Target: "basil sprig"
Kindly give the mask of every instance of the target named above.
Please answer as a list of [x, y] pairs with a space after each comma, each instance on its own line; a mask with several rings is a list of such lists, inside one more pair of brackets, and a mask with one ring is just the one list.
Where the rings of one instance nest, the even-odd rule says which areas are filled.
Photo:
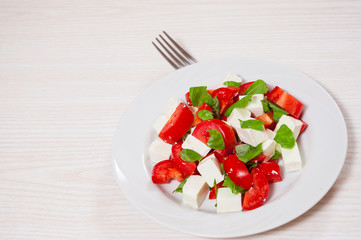
[[246, 129], [252, 129], [262, 131], [263, 129], [264, 122], [260, 120], [252, 119], [243, 121], [239, 119], [241, 128]]
[[189, 91], [189, 97], [193, 106], [198, 107], [202, 105], [203, 103], [207, 103], [207, 105], [209, 105], [216, 116], [218, 119], [219, 115], [219, 108], [220, 108], [218, 99], [216, 98], [218, 97], [212, 98], [212, 96], [207, 91], [207, 87], [205, 86], [200, 86], [196, 87], [191, 87]]
[[295, 143], [295, 139], [292, 131], [284, 124], [282, 124], [280, 128], [278, 130], [274, 139], [276, 142], [280, 144], [282, 148], [292, 149], [294, 147]]
[[196, 152], [190, 149], [183, 149], [180, 153], [180, 155], [181, 159], [187, 162], [191, 162], [200, 161], [202, 158], [202, 156]]
[[237, 157], [243, 162], [246, 163], [259, 155], [263, 152], [262, 147], [262, 143], [261, 143], [255, 147], [251, 146], [252, 145], [245, 144], [237, 145], [235, 148]]
[[217, 130], [208, 130], [210, 137], [207, 142], [207, 146], [211, 148], [220, 150], [225, 148], [225, 145], [223, 137], [221, 133]]
[[254, 82], [248, 87], [244, 93], [244, 95], [264, 94], [268, 92], [267, 84], [264, 81], [260, 79]]

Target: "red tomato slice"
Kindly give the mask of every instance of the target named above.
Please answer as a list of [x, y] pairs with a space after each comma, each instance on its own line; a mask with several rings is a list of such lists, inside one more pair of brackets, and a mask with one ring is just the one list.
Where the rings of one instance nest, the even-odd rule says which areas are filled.
[[203, 110], [207, 110], [212, 112], [212, 110], [208, 104], [204, 103], [198, 108], [198, 109], [194, 118], [193, 125], [193, 126], [197, 126], [199, 123], [203, 121], [201, 118], [200, 119], [198, 115], [197, 115], [199, 111]]
[[264, 126], [265, 128], [274, 129], [274, 128], [276, 125], [275, 121], [273, 119], [273, 112], [269, 112], [265, 113], [257, 117], [254, 118], [256, 119], [264, 122]]
[[241, 85], [240, 88], [239, 94], [242, 95], [244, 95], [244, 93], [249, 87], [253, 82], [254, 84], [254, 81], [250, 82], [249, 82]]
[[188, 91], [185, 95], [185, 97], [186, 101], [189, 106], [193, 106], [189, 96], [189, 92]]
[[[215, 187], [212, 187], [210, 192], [209, 195], [209, 199], [216, 199], [217, 196], [216, 195]], [[223, 181], [221, 182], [216, 185], [217, 187], [217, 189], [222, 188]]]
[[278, 164], [273, 162], [266, 162], [259, 164], [257, 167], [266, 177], [269, 183], [272, 183], [282, 181], [281, 173], [280, 172], [280, 168]]
[[272, 102], [291, 114], [293, 117], [298, 118], [302, 112], [303, 108], [303, 104], [294, 97], [286, 92], [282, 89], [277, 86], [272, 90], [272, 91], [267, 94], [267, 98]]
[[206, 144], [210, 136], [208, 131], [211, 130], [217, 130], [221, 133], [225, 143], [225, 149], [233, 149], [235, 145], [236, 141], [235, 135], [233, 129], [226, 123], [218, 119], [209, 119], [198, 124], [192, 133], [192, 135], [201, 141]]
[[246, 210], [251, 210], [257, 208], [263, 204], [267, 197], [268, 196], [269, 188], [268, 182], [266, 177], [259, 169], [255, 168], [253, 168], [251, 172], [251, 175], [253, 184], [252, 188], [251, 188], [245, 193], [243, 203], [243, 209]]
[[262, 152], [261, 154], [250, 160], [249, 162], [256, 163], [258, 163], [264, 161], [266, 157]]
[[220, 150], [216, 150], [213, 152], [219, 163], [223, 163], [223, 162], [229, 155], [233, 153], [233, 149], [229, 148], [229, 149]]
[[196, 163], [194, 162], [187, 162], [182, 159], [181, 160], [180, 153], [182, 150], [182, 142], [180, 142], [178, 143], [173, 145], [172, 147], [172, 151], [171, 160], [173, 164], [174, 168], [175, 168], [182, 173], [184, 178], [190, 175], [193, 175], [197, 167]]
[[220, 114], [223, 115], [224, 113], [228, 108], [230, 106], [235, 102], [235, 98], [239, 95], [239, 88], [237, 87], [222, 87], [213, 91], [212, 98], [217, 97], [219, 101], [220, 107]]
[[171, 117], [165, 125], [160, 132], [158, 136], [164, 141], [167, 143], [172, 144], [180, 140], [183, 136], [189, 129], [191, 126], [193, 122], [194, 117], [192, 112], [191, 111], [184, 103], [180, 103]]
[[238, 158], [236, 155], [231, 155], [226, 159], [225, 159], [223, 163], [224, 169], [227, 174], [232, 181], [237, 185], [245, 189], [250, 189], [252, 185], [252, 181], [250, 173], [249, 173], [247, 168], [244, 163], [240, 160]]
[[302, 121], [303, 125], [301, 126], [300, 133], [309, 125], [301, 120], [299, 121]]
[[172, 162], [169, 160], [165, 160], [158, 163], [153, 167], [152, 172], [152, 179], [153, 183], [158, 184], [164, 183], [168, 183], [171, 179], [175, 179], [180, 182], [184, 180], [184, 178], [181, 172], [174, 168]]

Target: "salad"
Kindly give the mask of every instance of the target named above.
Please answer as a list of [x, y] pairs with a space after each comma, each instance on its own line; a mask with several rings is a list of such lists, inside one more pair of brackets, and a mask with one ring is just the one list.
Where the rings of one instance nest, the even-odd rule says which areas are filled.
[[174, 179], [180, 183], [173, 193], [182, 195], [183, 204], [193, 208], [199, 208], [205, 199], [215, 200], [217, 212], [221, 213], [256, 209], [266, 202], [270, 186], [275, 183], [282, 181], [281, 170], [278, 162], [282, 159], [284, 170], [288, 172], [302, 170], [302, 162], [297, 142], [299, 136], [307, 126], [300, 118], [303, 108], [303, 104], [290, 94], [278, 86], [272, 89], [267, 86], [266, 82], [260, 79], [255, 81], [244, 83], [243, 79], [234, 73], [229, 73], [223, 80], [223, 86], [214, 90], [209, 89], [205, 86], [199, 86], [191, 87], [185, 95], [186, 102], [174, 99], [170, 99], [164, 110], [164, 114], [159, 117], [153, 125], [158, 136], [149, 147], [149, 157], [155, 164], [152, 170], [152, 183], [157, 184], [165, 184]]

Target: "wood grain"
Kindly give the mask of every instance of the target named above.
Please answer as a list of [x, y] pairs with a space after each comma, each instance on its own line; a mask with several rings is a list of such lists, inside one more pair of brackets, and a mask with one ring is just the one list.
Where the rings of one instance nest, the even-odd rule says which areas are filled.
[[328, 90], [340, 107], [347, 123], [349, 144], [347, 158], [339, 178], [328, 194], [312, 209], [297, 219], [279, 228], [247, 238], [248, 239], [361, 239], [361, 161], [361, 67], [361, 1], [342, 0], [326, 1], [287, 1], [283, 0], [269, 1], [167, 1], [163, 0], [151, 1], [110, 0], [104, 1], [44, 1], [2, 0], [0, 6], [0, 239], [198, 239], [190, 236], [170, 230], [151, 221], [132, 206], [122, 193], [116, 183], [111, 166], [111, 141], [117, 122], [131, 103], [146, 87], [173, 70], [149, 44], [162, 30], [166, 30], [187, 49], [201, 61], [225, 57], [252, 57], [286, 64], [308, 74]]

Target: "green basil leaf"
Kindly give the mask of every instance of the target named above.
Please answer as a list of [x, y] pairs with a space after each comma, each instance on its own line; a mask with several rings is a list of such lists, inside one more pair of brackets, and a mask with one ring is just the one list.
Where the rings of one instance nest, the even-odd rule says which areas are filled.
[[180, 154], [181, 159], [187, 162], [191, 162], [200, 161], [202, 158], [202, 156], [196, 152], [190, 149], [183, 149]]
[[228, 176], [225, 176], [224, 181], [222, 185], [222, 186], [230, 188], [233, 194], [244, 193], [247, 191], [247, 190], [241, 187], [240, 187], [233, 182]]
[[280, 158], [281, 156], [280, 152], [276, 150], [275, 149], [275, 153], [272, 157], [271, 160]]
[[220, 111], [220, 106], [219, 101], [217, 97], [216, 97], [213, 99], [214, 103], [215, 104], [211, 105], [208, 104], [211, 108], [217, 119], [218, 117], [219, 119]]
[[250, 85], [244, 93], [244, 95], [264, 94], [268, 92], [267, 84], [262, 80], [261, 79], [257, 80]]
[[234, 108], [245, 108], [248, 104], [248, 103], [252, 101], [252, 96], [250, 95], [248, 95], [244, 97], [239, 100], [228, 108], [224, 115], [228, 117], [229, 117]]
[[183, 187], [189, 177], [189, 176], [185, 178], [178, 186], [172, 193], [176, 192], [183, 193]]
[[218, 195], [218, 191], [217, 186], [216, 179], [214, 179], [214, 185], [216, 196]]
[[263, 100], [261, 100], [261, 101], [263, 108], [264, 112], [266, 113], [270, 111], [270, 109], [267, 103]]
[[261, 143], [255, 147], [251, 146], [252, 145], [245, 144], [237, 145], [235, 148], [237, 157], [243, 162], [246, 163], [259, 155], [263, 152], [262, 147], [262, 143]]
[[295, 139], [292, 131], [284, 124], [282, 124], [280, 128], [278, 130], [274, 139], [276, 142], [280, 144], [282, 148], [285, 148], [290, 149], [294, 147], [295, 143]]
[[264, 122], [260, 120], [252, 119], [249, 120], [243, 121], [239, 119], [241, 128], [246, 129], [252, 129], [261, 131], [263, 130], [263, 126]]
[[207, 146], [211, 148], [220, 150], [225, 148], [225, 145], [223, 137], [221, 133], [217, 130], [209, 130], [210, 137], [207, 142]]
[[241, 83], [241, 82], [230, 81], [226, 81], [222, 84], [228, 87], [232, 87], [230, 86], [236, 87], [240, 87]]
[[213, 113], [211, 111], [207, 110], [201, 110], [197, 112], [198, 117], [203, 120], [213, 119], [214, 117], [213, 118]]
[[246, 166], [249, 172], [250, 172], [252, 168], [256, 167], [258, 164], [254, 162], [252, 163], [253, 162], [249, 162], [244, 164], [246, 165]]
[[205, 94], [207, 87], [205, 86], [200, 86], [198, 87], [191, 87], [189, 91], [189, 97], [191, 101], [193, 106], [197, 107], [202, 105], [203, 101], [203, 95]]
[[221, 168], [223, 176], [225, 173], [224, 166], [222, 162], [221, 164]]
[[273, 120], [276, 122], [280, 121], [279, 120], [282, 116], [283, 115], [288, 115], [289, 113], [276, 105], [268, 101], [269, 102], [267, 102], [269, 106], [273, 111]]

